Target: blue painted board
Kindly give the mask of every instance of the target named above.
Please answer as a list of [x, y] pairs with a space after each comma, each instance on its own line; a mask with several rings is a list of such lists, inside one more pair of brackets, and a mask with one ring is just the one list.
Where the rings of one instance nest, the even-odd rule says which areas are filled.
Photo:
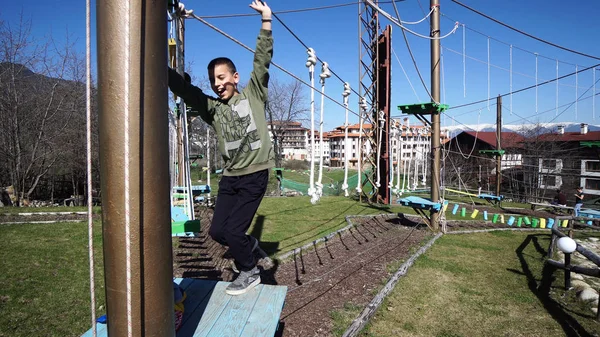
[[281, 311], [281, 304], [284, 303], [287, 289], [284, 289], [280, 286], [265, 285], [255, 305], [266, 309], [263, 311], [252, 311], [242, 332], [241, 336], [266, 336], [273, 333], [277, 328], [279, 322], [278, 318]]
[[[230, 296], [225, 293], [225, 289], [230, 282], [219, 282], [215, 281], [181, 278], [173, 279], [186, 291], [185, 310], [181, 328], [177, 333], [177, 337], [222, 336], [245, 336], [252, 337], [273, 336], [276, 332], [287, 291], [286, 286], [259, 285], [245, 294], [237, 296]], [[107, 325], [97, 323], [97, 337], [107, 337]], [[81, 336], [92, 337], [92, 328]]]
[[600, 218], [600, 211], [592, 209], [582, 209], [579, 213], [579, 215], [583, 217], [596, 218]]
[[478, 198], [485, 199], [496, 200], [501, 201], [504, 197], [503, 195], [497, 196], [498, 195], [486, 194], [480, 194], [479, 193]]
[[[230, 298], [228, 304], [221, 311], [219, 307], [215, 308], [220, 312], [218, 319], [214, 321], [210, 328], [211, 329], [205, 329], [193, 335], [196, 337], [219, 337], [240, 336], [243, 329], [258, 298], [264, 287], [257, 287], [240, 296], [231, 296], [225, 295]], [[210, 301], [205, 314], [211, 311], [212, 307]]]
[[428, 199], [423, 198], [415, 196], [409, 196], [398, 200], [398, 202], [406, 206], [415, 207], [423, 209], [433, 209], [437, 211], [441, 210], [442, 204], [443, 203], [437, 203], [433, 202]]

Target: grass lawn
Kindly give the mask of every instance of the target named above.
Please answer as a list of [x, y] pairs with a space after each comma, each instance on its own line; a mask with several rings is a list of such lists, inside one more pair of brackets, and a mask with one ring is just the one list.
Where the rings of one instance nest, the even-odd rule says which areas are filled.
[[[89, 328], [90, 312], [87, 240], [87, 222], [74, 223], [0, 225], [0, 297], [0, 337], [41, 336], [78, 336]], [[259, 236], [269, 250], [274, 253], [291, 250], [347, 225], [345, 215], [376, 214], [401, 211], [402, 207], [377, 209], [342, 197], [325, 197], [316, 205], [311, 205], [308, 197], [298, 198], [265, 198], [259, 210], [251, 231]], [[101, 225], [98, 220], [95, 224], [96, 280], [98, 315], [104, 314], [104, 299], [102, 258]], [[62, 211], [62, 208], [5, 208], [22, 211]], [[85, 211], [84, 207], [70, 210]]]
[[[0, 337], [36, 336], [78, 336], [90, 327], [90, 309], [87, 223], [58, 223], [54, 224], [0, 225], [0, 235], [2, 242], [0, 249]], [[103, 313], [104, 299], [101, 236], [100, 223], [95, 223], [96, 293], [97, 304], [100, 309], [97, 314]]]
[[[544, 257], [551, 235], [537, 232], [502, 232], [454, 235], [447, 235], [440, 238], [428, 252], [419, 258], [405, 277], [400, 279], [393, 291], [384, 302], [369, 325], [362, 331], [361, 336], [524, 336], [591, 336], [600, 332], [600, 324], [594, 320], [595, 316], [590, 310], [575, 300], [573, 290], [564, 295], [563, 272], [554, 272], [554, 283], [549, 276], [542, 281]], [[336, 312], [332, 316], [338, 318], [337, 326], [347, 326], [359, 311], [354, 309], [353, 314]], [[550, 293], [550, 298], [544, 295]]]

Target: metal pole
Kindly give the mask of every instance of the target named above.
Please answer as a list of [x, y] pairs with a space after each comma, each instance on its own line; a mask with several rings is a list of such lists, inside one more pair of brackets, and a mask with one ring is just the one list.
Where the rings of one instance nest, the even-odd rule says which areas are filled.
[[108, 321], [108, 336], [174, 336], [172, 270], [172, 253], [170, 229], [169, 174], [168, 159], [168, 141], [166, 1], [133, 0], [129, 1], [108, 0], [97, 2], [97, 23], [100, 150], [105, 283]]
[[[434, 111], [431, 116], [432, 131], [431, 144], [431, 180], [431, 198], [432, 202], [439, 202], [440, 174], [440, 114]], [[432, 101], [440, 103], [440, 39], [430, 39], [431, 59], [431, 87]], [[435, 8], [431, 16], [430, 25], [430, 37], [440, 37], [440, 23], [439, 0], [430, 0], [430, 8]], [[440, 213], [431, 211], [431, 225], [434, 231], [439, 230], [439, 219]]]
[[569, 253], [565, 253], [564, 256], [565, 261], [564, 263], [565, 267], [564, 274], [565, 290], [568, 291], [571, 287], [571, 274], [570, 270], [571, 264], [571, 254]]
[[[502, 118], [502, 97], [499, 95], [497, 98], [497, 126], [496, 131], [497, 135], [496, 136], [497, 140], [496, 145], [496, 150], [501, 151], [501, 140]], [[499, 196], [500, 194], [502, 178], [501, 175], [501, 168], [502, 156], [499, 152], [496, 155], [496, 195]]]

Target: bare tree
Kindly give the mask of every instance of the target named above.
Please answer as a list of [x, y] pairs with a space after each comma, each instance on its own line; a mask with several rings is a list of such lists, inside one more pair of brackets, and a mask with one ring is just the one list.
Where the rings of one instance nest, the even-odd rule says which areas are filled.
[[0, 127], [3, 131], [0, 135], [0, 162], [3, 167], [0, 171], [8, 171], [8, 183], [14, 187], [17, 206], [22, 199], [28, 199], [41, 180], [65, 153], [64, 140], [70, 126], [76, 123], [73, 117], [84, 113], [84, 97], [85, 89], [82, 85], [83, 73], [80, 60], [69, 45], [58, 48], [50, 38], [40, 42], [33, 38], [31, 32], [31, 23], [22, 18], [17, 28], [0, 22]]
[[302, 122], [306, 120], [309, 109], [307, 103], [306, 96], [303, 89], [302, 83], [296, 80], [289, 82], [282, 82], [272, 77], [269, 84], [269, 97], [266, 107], [267, 117], [269, 119], [274, 142], [274, 148], [276, 156], [276, 166], [281, 168], [280, 161], [282, 149], [281, 142], [284, 139], [286, 130], [286, 122]]

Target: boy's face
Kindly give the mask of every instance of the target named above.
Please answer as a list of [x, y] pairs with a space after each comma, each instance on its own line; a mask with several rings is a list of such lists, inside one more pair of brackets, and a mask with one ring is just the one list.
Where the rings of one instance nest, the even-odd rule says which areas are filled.
[[237, 85], [239, 81], [239, 74], [236, 72], [232, 73], [229, 68], [226, 64], [223, 64], [214, 66], [214, 73], [209, 75], [212, 90], [217, 94], [220, 99], [224, 101], [227, 101], [237, 93]]

